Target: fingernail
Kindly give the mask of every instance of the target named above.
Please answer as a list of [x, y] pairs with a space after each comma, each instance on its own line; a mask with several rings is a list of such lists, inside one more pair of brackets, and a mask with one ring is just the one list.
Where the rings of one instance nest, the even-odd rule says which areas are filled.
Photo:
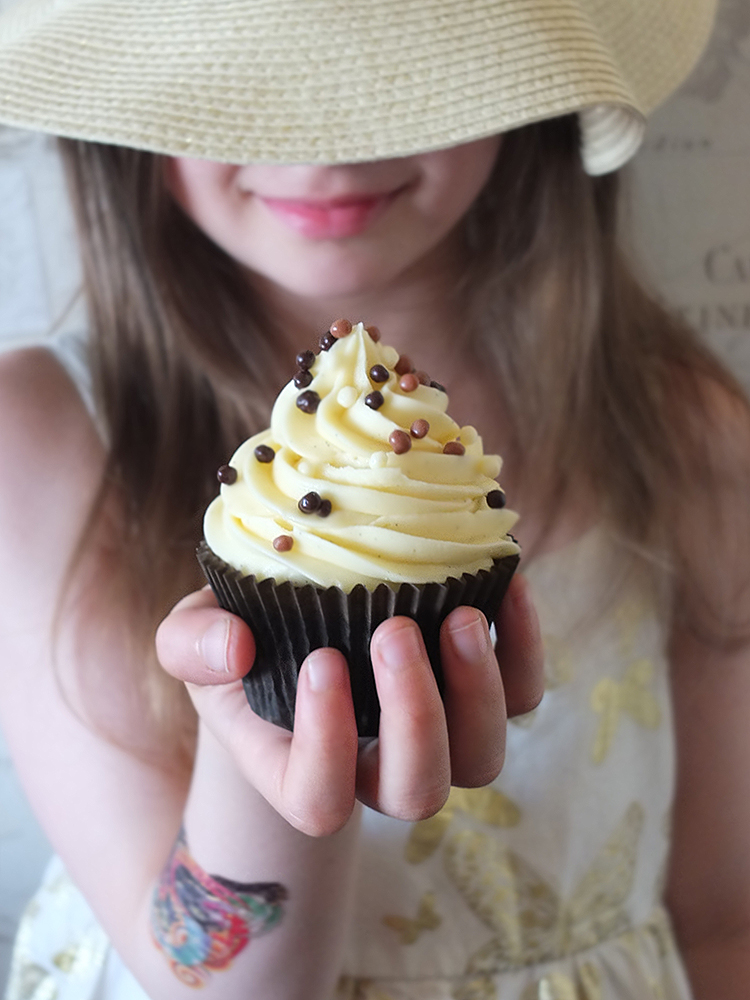
[[201, 638], [198, 645], [198, 651], [204, 662], [210, 670], [222, 673], [228, 671], [228, 662], [227, 655], [230, 633], [230, 624], [227, 620], [223, 619], [212, 624], [206, 631]]
[[456, 651], [463, 660], [470, 661], [476, 661], [488, 654], [490, 646], [486, 628], [484, 623], [478, 615], [472, 614], [470, 619], [461, 624], [460, 619], [449, 627], [450, 637]]
[[332, 690], [340, 684], [341, 672], [341, 666], [336, 658], [323, 650], [317, 650], [309, 654], [305, 662], [305, 668], [307, 672], [309, 686], [315, 692], [321, 693]]
[[415, 625], [406, 623], [395, 629], [389, 629], [384, 635], [378, 634], [375, 641], [379, 652], [386, 666], [392, 670], [400, 670], [411, 665], [422, 656], [422, 652]]

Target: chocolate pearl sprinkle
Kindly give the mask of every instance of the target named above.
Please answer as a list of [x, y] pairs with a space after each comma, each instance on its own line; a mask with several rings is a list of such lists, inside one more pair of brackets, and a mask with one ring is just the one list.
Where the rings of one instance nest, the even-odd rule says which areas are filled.
[[486, 496], [486, 501], [488, 506], [493, 509], [501, 509], [505, 507], [506, 503], [506, 497], [504, 492], [498, 489], [490, 491]]
[[407, 373], [399, 379], [399, 386], [403, 392], [413, 392], [418, 388], [419, 382], [415, 373]]
[[290, 551], [293, 546], [293, 538], [288, 535], [280, 535], [273, 539], [273, 548], [277, 551], [282, 553]]
[[275, 457], [275, 450], [269, 446], [261, 444], [254, 449], [254, 456], [258, 462], [266, 464], [272, 462]]
[[398, 429], [392, 432], [389, 437], [389, 442], [395, 454], [403, 454], [409, 451], [411, 447], [411, 439], [408, 433], [402, 430]]
[[381, 338], [381, 334], [379, 328], [373, 325], [367, 325], [365, 328], [366, 331], [375, 343], [379, 342]]
[[296, 357], [296, 363], [299, 369], [304, 370], [309, 370], [315, 362], [315, 353], [311, 350], [307, 350], [299, 353]]
[[312, 373], [306, 369], [301, 369], [295, 373], [293, 380], [295, 387], [301, 389], [305, 388], [310, 385], [313, 379]]
[[410, 430], [411, 436], [418, 439], [421, 439], [425, 437], [429, 431], [430, 427], [429, 422], [424, 419], [417, 419], [412, 424]]
[[446, 388], [440, 383], [432, 379], [429, 384], [431, 388], [433, 388], [445, 393], [447, 392]]
[[416, 371], [415, 374], [417, 378], [419, 383], [423, 385], [429, 385], [431, 380], [425, 371]]
[[399, 375], [404, 375], [412, 372], [414, 368], [410, 358], [406, 355], [401, 355], [393, 370]]
[[365, 404], [371, 409], [376, 410], [382, 406], [384, 402], [384, 396], [379, 390], [375, 390], [367, 395], [364, 400]]
[[320, 396], [313, 390], [306, 390], [297, 397], [296, 404], [301, 411], [308, 414], [315, 414], [320, 403]]
[[321, 496], [316, 492], [312, 491], [304, 495], [298, 502], [298, 507], [301, 512], [307, 514], [312, 514], [319, 510], [322, 502]]
[[317, 511], [318, 516], [323, 517], [328, 517], [332, 510], [332, 502], [328, 499], [322, 499], [320, 506]]
[[350, 334], [352, 330], [352, 325], [350, 321], [346, 319], [340, 319], [331, 324], [329, 331], [331, 335], [338, 339], [346, 336]]
[[336, 343], [337, 339], [330, 331], [324, 334], [320, 339], [320, 346], [321, 350], [328, 351]]
[[383, 383], [387, 381], [389, 377], [388, 369], [384, 365], [378, 364], [372, 366], [369, 372], [369, 378], [376, 383]]
[[443, 453], [453, 455], [461, 455], [465, 454], [465, 446], [459, 441], [450, 441], [443, 447]]
[[234, 467], [224, 464], [217, 471], [217, 478], [220, 483], [227, 485], [232, 485], [237, 481], [238, 477], [237, 471]]

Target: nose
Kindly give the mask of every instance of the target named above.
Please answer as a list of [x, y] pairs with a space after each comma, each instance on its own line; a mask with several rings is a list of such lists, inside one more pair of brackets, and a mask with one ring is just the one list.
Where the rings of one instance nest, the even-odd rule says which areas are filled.
[[248, 182], [248, 186], [260, 193], [270, 196], [318, 200], [325, 200], [362, 195], [386, 193], [405, 183], [408, 177], [407, 159], [333, 165], [315, 164], [281, 165], [254, 165], [247, 168], [244, 177], [241, 171], [240, 184]]

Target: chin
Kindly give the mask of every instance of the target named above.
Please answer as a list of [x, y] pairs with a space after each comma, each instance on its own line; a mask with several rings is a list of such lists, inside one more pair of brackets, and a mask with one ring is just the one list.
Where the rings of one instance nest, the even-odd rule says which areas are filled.
[[291, 293], [299, 296], [323, 299], [356, 297], [386, 286], [390, 276], [380, 267], [374, 266], [370, 263], [357, 265], [355, 261], [343, 259], [334, 263], [312, 266], [287, 267], [274, 273], [265, 272], [266, 278]]

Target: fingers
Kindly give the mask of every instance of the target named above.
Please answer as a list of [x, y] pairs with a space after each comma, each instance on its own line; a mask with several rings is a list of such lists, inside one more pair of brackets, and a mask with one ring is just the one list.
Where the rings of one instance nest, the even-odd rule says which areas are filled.
[[360, 754], [358, 795], [366, 804], [397, 818], [413, 821], [432, 815], [444, 804], [450, 789], [450, 759], [445, 712], [419, 629], [412, 620], [396, 616], [382, 623], [374, 634], [371, 646], [372, 662], [381, 709], [379, 738]]
[[320, 836], [336, 833], [350, 818], [355, 802], [355, 782], [358, 742], [346, 662], [341, 653], [330, 649], [318, 649], [308, 657], [300, 671], [295, 709], [295, 728], [293, 734], [256, 716], [248, 704], [240, 681], [220, 687], [187, 686], [194, 704], [203, 722], [230, 754], [243, 775], [288, 823], [307, 835]]
[[418, 627], [407, 618], [394, 618], [380, 625], [373, 638], [371, 654], [381, 708], [379, 739], [360, 754], [358, 794], [362, 801], [381, 811], [406, 820], [425, 818], [441, 808], [451, 784], [473, 788], [489, 783], [499, 774], [504, 762], [507, 716], [527, 713], [540, 702], [543, 691], [543, 656], [538, 620], [524, 580], [519, 576], [510, 587], [497, 622], [498, 640], [494, 650], [485, 618], [477, 609], [460, 607], [448, 616], [441, 629], [441, 655], [445, 684], [443, 707]]
[[517, 573], [512, 580], [502, 604], [496, 622], [497, 637], [496, 654], [501, 670], [508, 716], [513, 717], [530, 711], [538, 705], [544, 692], [543, 650], [538, 619], [524, 578]]
[[300, 673], [295, 708], [295, 726], [288, 761], [279, 791], [285, 803], [289, 821], [304, 832], [318, 836], [336, 832], [348, 819], [354, 807], [358, 741], [347, 663], [340, 651], [329, 649], [317, 649], [308, 656]]
[[458, 608], [447, 617], [441, 629], [441, 657], [445, 682], [445, 708], [450, 739], [450, 753], [452, 784], [464, 787], [478, 787], [489, 783], [499, 774], [503, 765], [505, 748], [506, 712], [503, 682], [484, 615], [475, 608], [465, 606]]
[[157, 654], [163, 668], [175, 678], [191, 683], [207, 685], [226, 684], [242, 677], [251, 667], [255, 654], [254, 640], [249, 627], [240, 619], [219, 608], [210, 589], [206, 588], [182, 599], [159, 626], [156, 635]]
[[240, 679], [251, 665], [255, 650], [251, 632], [240, 620], [218, 609], [209, 590], [194, 594], [179, 603], [158, 629], [157, 646], [162, 665], [174, 676], [189, 681], [190, 694], [203, 721], [231, 753], [243, 774], [288, 822], [306, 834], [318, 836], [336, 832], [348, 822], [356, 797], [377, 810], [407, 821], [420, 820], [436, 813], [446, 800], [451, 782], [468, 788], [492, 781], [502, 768], [507, 714], [521, 714], [537, 706], [543, 691], [543, 659], [538, 621], [522, 577], [514, 578], [497, 619], [498, 641], [493, 651], [485, 619], [475, 608], [459, 607], [446, 618], [441, 633], [441, 653], [445, 683], [445, 707], [440, 696], [418, 626], [408, 618], [396, 617], [383, 622], [372, 637], [371, 655], [381, 709], [379, 737], [359, 753], [347, 664], [341, 653], [330, 649], [315, 650], [302, 665], [298, 684], [294, 735], [257, 717], [247, 704]]

